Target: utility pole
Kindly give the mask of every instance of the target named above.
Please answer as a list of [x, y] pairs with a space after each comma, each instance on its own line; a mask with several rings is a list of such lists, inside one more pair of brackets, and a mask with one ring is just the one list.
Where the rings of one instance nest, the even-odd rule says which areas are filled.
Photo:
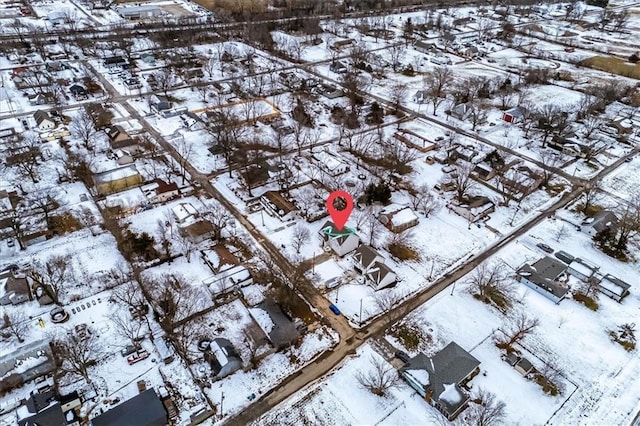
[[223, 415], [223, 406], [224, 396], [224, 392], [221, 392], [220, 409], [220, 416], [222, 419]]
[[362, 323], [362, 313], [363, 299], [361, 298], [360, 302], [359, 319], [359, 325], [363, 324]]

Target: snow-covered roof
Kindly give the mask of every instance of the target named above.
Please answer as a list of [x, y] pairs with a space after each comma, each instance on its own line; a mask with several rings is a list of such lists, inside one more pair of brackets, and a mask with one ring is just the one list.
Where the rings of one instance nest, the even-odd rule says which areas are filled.
[[182, 222], [189, 218], [189, 217], [197, 215], [197, 211], [195, 207], [189, 203], [181, 203], [173, 207], [172, 206], [172, 211], [177, 221]]
[[126, 166], [110, 170], [100, 173], [95, 176], [95, 180], [97, 184], [101, 183], [105, 183], [117, 181], [123, 179], [130, 177], [140, 175], [134, 163]]
[[614, 294], [619, 296], [623, 296], [628, 290], [631, 286], [627, 283], [607, 273], [600, 282], [600, 287], [605, 289]]
[[440, 395], [439, 400], [446, 402], [450, 405], [454, 406], [462, 402], [465, 397], [457, 388], [456, 384], [444, 384], [444, 391]]
[[598, 267], [583, 259], [578, 258], [569, 264], [569, 268], [575, 272], [586, 276], [590, 276], [594, 274]]
[[426, 387], [430, 384], [429, 378], [429, 374], [426, 370], [422, 369], [413, 369], [411, 370], [406, 370], [405, 373], [411, 376], [418, 383]]
[[405, 207], [395, 212], [391, 215], [391, 222], [394, 227], [397, 227], [405, 225], [414, 223], [418, 221], [418, 217], [409, 207]]

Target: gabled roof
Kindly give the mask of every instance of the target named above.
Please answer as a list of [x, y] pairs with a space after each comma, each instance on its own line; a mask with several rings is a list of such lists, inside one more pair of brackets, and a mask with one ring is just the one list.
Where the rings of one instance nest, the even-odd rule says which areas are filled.
[[559, 276], [566, 271], [568, 265], [548, 256], [539, 260], [532, 265], [526, 264], [517, 270], [517, 274], [537, 286], [549, 292], [561, 300], [567, 293], [569, 289], [556, 281]]
[[50, 116], [46, 111], [41, 110], [37, 110], [33, 115], [36, 122], [39, 125], [46, 120], [53, 122], [53, 121]]
[[277, 348], [287, 346], [300, 336], [293, 322], [274, 301], [266, 300], [256, 306], [268, 313], [273, 323], [273, 328], [268, 332], [269, 338], [274, 346]]
[[395, 273], [388, 266], [383, 263], [375, 262], [372, 267], [367, 273], [367, 274], [371, 280], [378, 284], [384, 281], [387, 276]]
[[349, 236], [355, 234], [355, 229], [346, 226], [339, 230], [338, 230], [335, 224], [331, 221], [326, 221], [320, 229], [319, 232], [322, 236], [325, 241], [331, 238], [337, 240], [340, 244], [344, 243]]
[[[478, 360], [453, 341], [432, 357], [429, 357], [422, 353], [411, 359], [400, 371], [421, 370], [427, 371], [428, 383], [425, 387], [433, 391], [432, 397], [447, 408], [450, 413], [455, 411], [460, 404], [467, 398], [457, 401], [452, 397], [457, 393], [461, 393], [458, 388], [456, 393], [451, 389], [451, 385], [457, 385], [474, 371], [481, 364]], [[446, 390], [447, 394], [443, 395]]]
[[148, 426], [164, 426], [168, 424], [166, 411], [154, 389], [150, 388], [110, 410], [92, 419], [91, 422], [92, 426], [120, 426], [125, 425]]
[[361, 264], [362, 266], [366, 268], [373, 264], [376, 258], [380, 256], [376, 250], [369, 246], [363, 244], [358, 247], [355, 251], [353, 256], [355, 260]]
[[61, 408], [60, 403], [55, 403], [42, 411], [29, 417], [23, 419], [18, 422], [18, 426], [65, 426], [67, 422]]

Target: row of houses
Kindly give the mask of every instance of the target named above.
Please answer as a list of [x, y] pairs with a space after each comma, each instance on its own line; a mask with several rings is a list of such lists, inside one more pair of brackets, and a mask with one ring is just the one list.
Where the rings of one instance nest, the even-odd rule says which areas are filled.
[[560, 251], [555, 254], [556, 258], [547, 256], [531, 264], [527, 263], [521, 266], [516, 272], [516, 279], [530, 288], [558, 304], [565, 298], [570, 289], [569, 277], [575, 277], [579, 280], [586, 282], [592, 282], [598, 285], [599, 291], [614, 300], [621, 302], [623, 298], [630, 294], [629, 290], [631, 285], [616, 277], [611, 274], [604, 274], [600, 272], [599, 267], [584, 259], [574, 257], [566, 252]]

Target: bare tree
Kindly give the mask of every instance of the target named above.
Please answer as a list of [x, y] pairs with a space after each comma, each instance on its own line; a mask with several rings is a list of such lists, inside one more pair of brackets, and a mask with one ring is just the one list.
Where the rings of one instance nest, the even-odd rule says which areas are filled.
[[401, 297], [394, 289], [386, 289], [388, 290], [377, 291], [374, 295], [374, 301], [377, 307], [383, 312], [387, 312], [392, 308], [400, 301]]
[[378, 213], [376, 209], [369, 207], [364, 213], [364, 221], [367, 231], [366, 236], [367, 234], [368, 244], [373, 247], [376, 247], [377, 240], [380, 236], [382, 232], [382, 225], [378, 218]]
[[150, 296], [150, 302], [160, 318], [160, 323], [163, 328], [168, 334], [172, 332], [176, 324], [187, 319], [196, 313], [202, 311], [207, 303], [207, 297], [203, 290], [194, 286], [189, 284], [187, 279], [183, 276], [178, 274], [173, 274], [159, 278], [144, 278], [141, 283]]
[[89, 368], [96, 363], [102, 353], [102, 347], [100, 338], [96, 332], [88, 328], [86, 332], [81, 336], [77, 335], [72, 329], [65, 332], [54, 335], [52, 341], [53, 351], [58, 360], [61, 371], [66, 374], [79, 375], [89, 384], [95, 387], [89, 372]]
[[565, 224], [562, 224], [560, 228], [557, 229], [554, 233], [554, 239], [556, 242], [560, 242], [566, 238], [569, 234], [569, 231]]
[[96, 134], [96, 128], [91, 117], [83, 107], [71, 121], [69, 128], [73, 137], [80, 139], [87, 151], [93, 151], [95, 145], [94, 138]]
[[392, 69], [393, 69], [393, 72], [397, 72], [401, 64], [401, 62], [406, 52], [406, 45], [403, 43], [394, 43], [389, 46], [388, 51]]
[[114, 326], [116, 332], [121, 336], [127, 339], [135, 346], [140, 339], [142, 334], [143, 323], [136, 318], [131, 319], [129, 314], [124, 314], [123, 311], [117, 311], [108, 316]]
[[141, 306], [146, 302], [138, 284], [134, 281], [128, 280], [116, 288], [114, 290], [111, 294], [111, 299], [115, 300], [118, 304], [123, 304], [131, 310], [139, 310]]
[[156, 234], [159, 235], [159, 241], [161, 245], [165, 255], [165, 259], [171, 259], [171, 249], [172, 243], [171, 241], [169, 224], [162, 219], [157, 219]]
[[496, 426], [504, 424], [506, 416], [506, 404], [502, 401], [498, 400], [495, 395], [484, 390], [480, 389], [477, 394], [473, 399], [467, 410], [464, 414], [465, 420], [465, 424], [477, 426]]
[[409, 163], [416, 158], [416, 151], [394, 138], [387, 139], [381, 139], [378, 145], [381, 146], [383, 152], [382, 161], [384, 167], [392, 174], [398, 173], [403, 174], [410, 172], [411, 170]]
[[176, 80], [175, 73], [168, 69], [164, 68], [154, 73], [155, 80], [158, 88], [162, 91], [165, 97], [168, 96], [168, 91], [176, 85]]
[[527, 336], [533, 333], [536, 327], [540, 324], [539, 319], [528, 316], [526, 312], [519, 312], [510, 316], [507, 321], [500, 329], [502, 336], [496, 338], [497, 346], [508, 351], [512, 350], [513, 345], [523, 340]]
[[58, 305], [62, 305], [61, 298], [65, 293], [65, 289], [70, 282], [74, 280], [73, 271], [70, 265], [71, 259], [71, 255], [54, 255], [44, 262], [40, 261], [34, 261], [28, 274], [31, 279], [42, 288], [45, 293]]
[[355, 376], [360, 385], [375, 395], [379, 396], [383, 396], [391, 389], [398, 385], [399, 379], [395, 369], [383, 359], [378, 356], [371, 356], [370, 360], [371, 366], [367, 371], [358, 371]]
[[446, 67], [437, 67], [436, 69], [427, 73], [423, 80], [423, 85], [427, 95], [430, 99], [433, 106], [433, 115], [437, 115], [437, 107], [446, 99], [445, 88], [449, 86], [453, 79], [453, 74], [450, 68]]
[[308, 228], [303, 225], [299, 224], [294, 227], [292, 237], [292, 245], [294, 249], [299, 254], [301, 249], [304, 245], [308, 243], [310, 236], [310, 232]]
[[482, 103], [478, 102], [474, 102], [471, 106], [469, 110], [469, 119], [472, 125], [472, 131], [476, 131], [477, 127], [482, 125], [486, 123], [488, 115], [488, 110], [487, 106]]
[[29, 319], [25, 312], [21, 311], [16, 311], [12, 313], [5, 312], [3, 316], [4, 322], [4, 328], [13, 336], [17, 339], [19, 343], [23, 343], [28, 333], [31, 328], [29, 324]]
[[585, 188], [582, 194], [583, 203], [581, 207], [581, 211], [586, 214], [597, 200], [599, 199], [600, 185], [597, 181], [585, 186]]
[[357, 106], [364, 102], [361, 93], [366, 92], [369, 85], [368, 79], [361, 74], [359, 74], [355, 68], [350, 68], [347, 72], [342, 75], [342, 86], [344, 87], [346, 96], [349, 100], [351, 107], [351, 112], [355, 115]]
[[505, 312], [512, 306], [514, 297], [515, 287], [503, 263], [496, 262], [491, 264], [484, 263], [477, 267], [468, 279], [470, 285], [469, 290], [474, 297], [486, 303], [495, 305], [500, 311]]
[[394, 114], [400, 118], [401, 109], [409, 93], [409, 89], [407, 84], [403, 83], [395, 83], [390, 87], [389, 92], [389, 98], [394, 108]]
[[55, 188], [50, 188], [46, 190], [30, 192], [24, 199], [24, 203], [30, 211], [34, 211], [43, 215], [47, 225], [50, 225], [50, 214], [60, 206], [58, 201], [59, 191]]
[[562, 162], [561, 158], [558, 153], [553, 150], [545, 150], [540, 154], [541, 160], [544, 166], [541, 170], [543, 179], [540, 185], [547, 187], [554, 176], [556, 176], [558, 167]]
[[461, 202], [467, 197], [469, 193], [476, 185], [476, 181], [473, 179], [471, 174], [473, 169], [473, 164], [464, 162], [464, 164], [456, 167], [456, 172], [451, 178], [450, 176], [450, 181], [455, 184], [456, 199]]
[[421, 212], [427, 217], [434, 211], [437, 206], [437, 200], [430, 188], [426, 183], [421, 185], [417, 188], [413, 188], [409, 191], [410, 195], [410, 199], [411, 205], [416, 212]]

